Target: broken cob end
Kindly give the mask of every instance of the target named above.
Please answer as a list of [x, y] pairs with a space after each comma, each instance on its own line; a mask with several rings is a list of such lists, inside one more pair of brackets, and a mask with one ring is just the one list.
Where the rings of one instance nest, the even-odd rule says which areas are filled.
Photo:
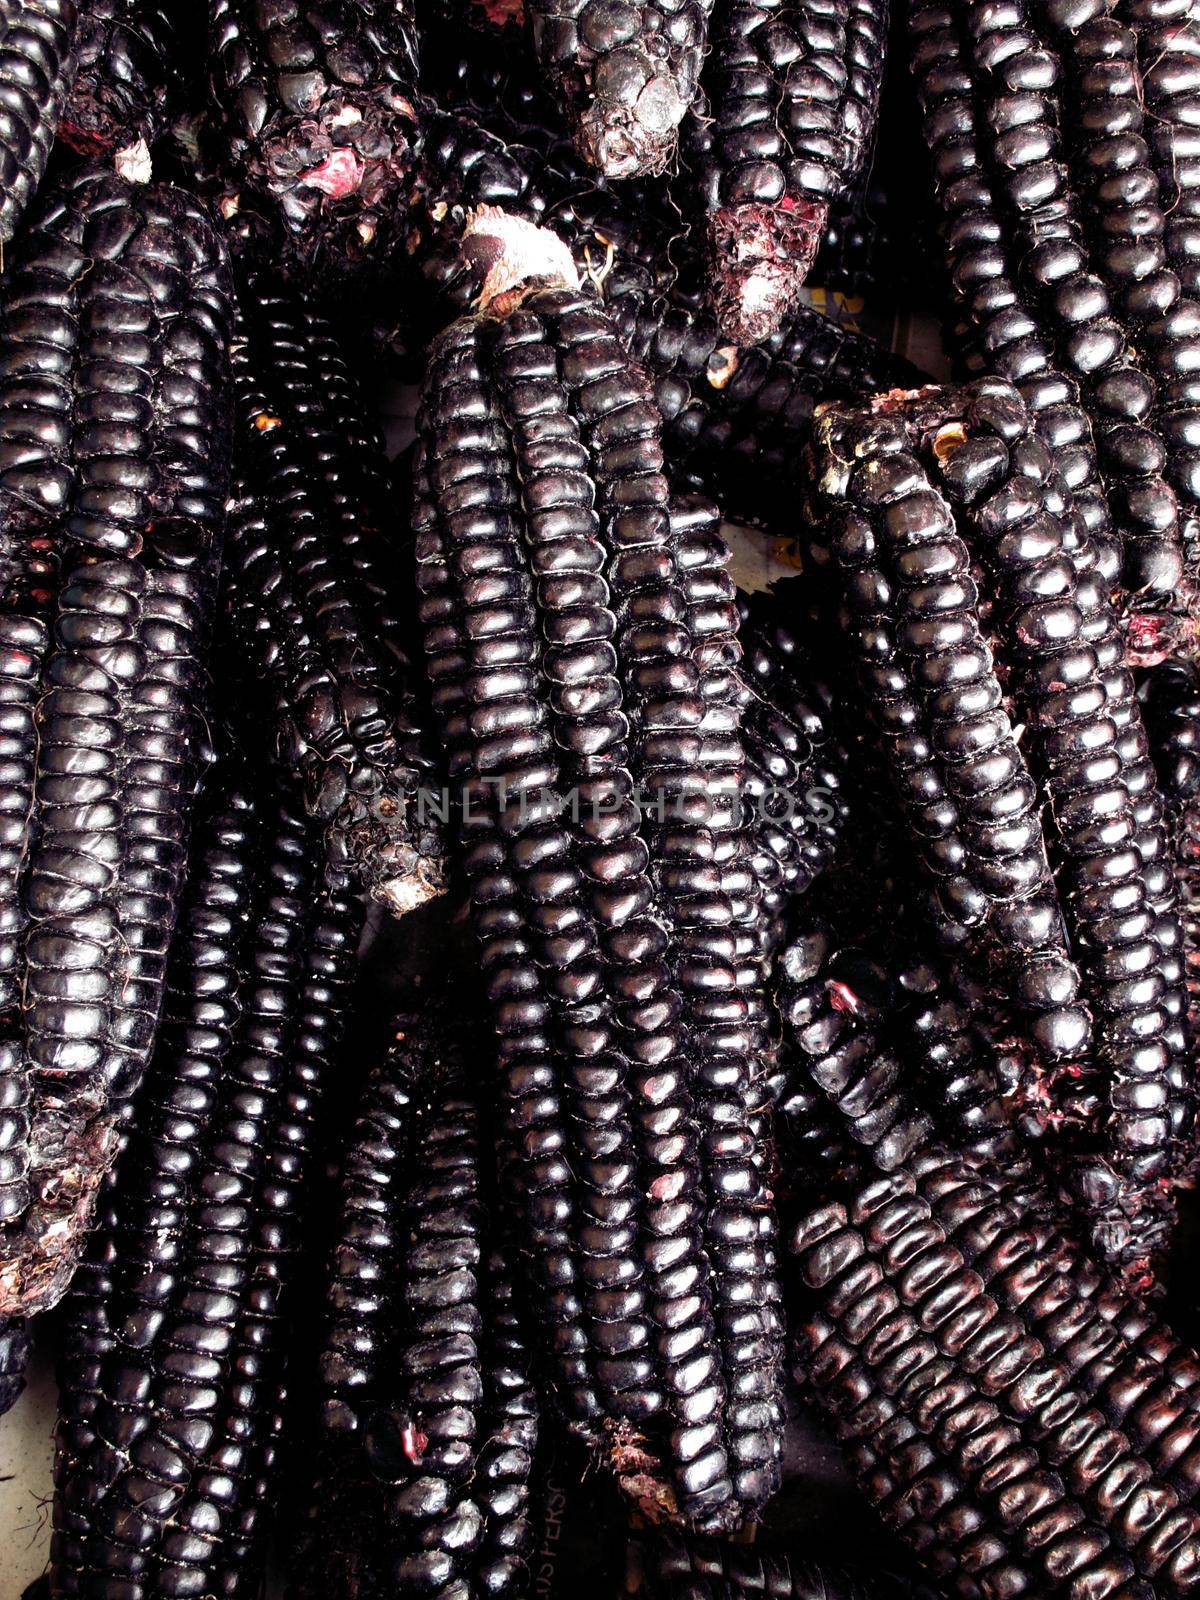
[[818, 251], [828, 209], [824, 203], [786, 200], [778, 204], [749, 203], [720, 207], [709, 221], [709, 281], [712, 310], [723, 333], [743, 346], [760, 343], [778, 330], [795, 305]]
[[642, 1524], [654, 1527], [686, 1528], [710, 1536], [737, 1534], [779, 1485], [772, 1472], [764, 1474], [761, 1500], [749, 1506], [742, 1497], [730, 1497], [720, 1485], [694, 1492], [682, 1503], [665, 1466], [641, 1432], [630, 1421], [606, 1419], [600, 1451], [623, 1496]]
[[113, 157], [113, 165], [118, 174], [131, 183], [148, 184], [153, 178], [153, 164], [151, 151], [145, 139], [140, 137], [116, 151]]
[[481, 206], [471, 213], [464, 230], [461, 249], [465, 260], [483, 278], [477, 309], [482, 313], [501, 317], [508, 314], [531, 289], [556, 286], [580, 289], [580, 281], [569, 247], [554, 233], [493, 206]]
[[37, 1197], [39, 1210], [49, 1219], [34, 1229], [13, 1230], [11, 1235], [0, 1234], [0, 1318], [31, 1316], [53, 1308], [67, 1291], [91, 1228], [97, 1193], [118, 1152], [121, 1137], [111, 1118], [96, 1116], [80, 1135], [70, 1135], [62, 1166], [46, 1174], [43, 1193]]
[[444, 838], [436, 826], [427, 826], [421, 821], [410, 795], [385, 794], [365, 808], [354, 797], [347, 801], [331, 823], [329, 842], [333, 858], [341, 860], [368, 896], [399, 918], [444, 894], [448, 887], [448, 871]]
[[448, 884], [441, 862], [420, 858], [412, 866], [398, 871], [393, 875], [380, 877], [374, 884], [368, 886], [373, 898], [386, 907], [394, 916], [402, 917], [446, 893]]
[[418, 146], [417, 112], [411, 99], [393, 85], [359, 95], [331, 94], [312, 115], [284, 120], [263, 130], [251, 123], [244, 131], [245, 152], [239, 181], [218, 196], [217, 205], [227, 219], [243, 208], [243, 175], [252, 194], [272, 197], [292, 248], [307, 268], [318, 266], [334, 271], [371, 264], [387, 255], [394, 241], [393, 228], [384, 224], [404, 211], [402, 204]]
[[99, 161], [110, 160], [120, 176], [131, 182], [148, 184], [152, 178], [152, 161], [150, 148], [146, 138], [129, 127], [112, 125], [104, 121], [98, 112], [95, 117], [78, 116], [78, 105], [73, 105], [76, 120], [61, 122], [56, 135], [60, 142], [84, 158]]
[[[1200, 653], [1200, 613], [1197, 609], [1200, 598], [1192, 581], [1185, 580], [1170, 610], [1146, 609], [1135, 603], [1131, 604], [1124, 618], [1124, 628], [1128, 666], [1140, 669], [1151, 669], [1171, 659], [1187, 659]], [[1119, 603], [1119, 596], [1114, 596], [1114, 601]]]
[[679, 126], [688, 107], [675, 78], [643, 50], [631, 47], [613, 51], [598, 68], [594, 96], [580, 117], [577, 141], [582, 156], [608, 178], [627, 178], [639, 175], [656, 176], [665, 171], [676, 151]]
[[636, 1509], [640, 1517], [649, 1525], [679, 1524], [679, 1511], [674, 1492], [664, 1478], [662, 1465], [647, 1448], [644, 1437], [627, 1421], [614, 1422], [610, 1419], [605, 1422], [605, 1453], [610, 1467], [622, 1493]]

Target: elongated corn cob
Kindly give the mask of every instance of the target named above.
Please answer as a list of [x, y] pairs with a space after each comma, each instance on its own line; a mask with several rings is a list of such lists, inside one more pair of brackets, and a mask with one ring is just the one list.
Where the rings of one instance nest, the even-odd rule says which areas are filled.
[[270, 1504], [290, 1312], [312, 1196], [321, 1105], [335, 1062], [362, 913], [337, 872], [324, 867], [318, 840], [289, 800], [243, 789], [230, 762], [197, 829], [193, 868], [173, 950], [165, 1016], [151, 1071], [113, 1185], [102, 1201], [104, 1218], [73, 1288], [62, 1367], [50, 1593], [89, 1596], [116, 1585], [144, 1597], [213, 1593], [250, 1596], [259, 1592], [264, 1552], [260, 1525]]
[[[1061, 346], [1068, 364], [1091, 376], [1105, 344], [1103, 297], [1108, 296], [1110, 333], [1119, 329], [1126, 339], [1129, 358], [1107, 374], [1102, 402], [1115, 381], [1138, 384], [1145, 396], [1142, 413], [1114, 434], [1103, 411], [1096, 419], [1097, 436], [1112, 479], [1121, 484], [1119, 507], [1148, 563], [1156, 591], [1167, 590], [1185, 551], [1197, 549], [1196, 496], [1200, 481], [1188, 442], [1200, 425], [1190, 392], [1190, 370], [1200, 343], [1200, 308], [1180, 298], [1179, 280], [1165, 262], [1165, 223], [1141, 130], [1143, 91], [1134, 35], [1097, 5], [1062, 12], [1054, 5], [1036, 4], [998, 28], [981, 12], [971, 23], [975, 61], [984, 60], [1006, 94], [1025, 93], [1021, 128], [1009, 127], [997, 108], [1002, 166], [1013, 173], [1003, 190], [1032, 221], [1031, 277], [1039, 291], [1051, 287], [1052, 320], [1070, 323], [1074, 336]], [[1052, 141], [1043, 146], [1037, 74], [1013, 65], [994, 72], [995, 49], [1015, 50], [1022, 42], [1044, 61], [1057, 49], [1062, 75], [1058, 109], [1045, 105]], [[1056, 119], [1063, 126], [1062, 162], [1051, 130]], [[1183, 548], [1153, 554], [1167, 534]], [[1089, 331], [1084, 324], [1099, 311], [1099, 323]], [[1171, 493], [1161, 492], [1160, 473]]]
[[816, 257], [830, 202], [843, 196], [858, 177], [872, 148], [882, 79], [887, 27], [887, 0], [839, 0], [834, 6], [808, 0], [718, 0], [712, 20], [710, 51], [704, 66], [705, 101], [690, 122], [687, 157], [697, 176], [706, 220], [709, 297], [721, 331], [739, 345], [758, 343], [786, 318]]
[[[1045, 1013], [1034, 1028], [1052, 1057], [1070, 1057], [1086, 1040], [1086, 1018], [1071, 1009], [1072, 988], [1063, 993], [1056, 976], [1067, 955], [1053, 909], [1056, 900], [1037, 814], [1036, 789], [1015, 739], [977, 612], [978, 594], [969, 572], [970, 552], [956, 531], [952, 510], [933, 492], [904, 426], [905, 406], [898, 400], [853, 418], [833, 408], [821, 419], [813, 449], [814, 514], [818, 520], [834, 512], [821, 548], [839, 574], [850, 642], [858, 658], [861, 687], [946, 920], [995, 941], [995, 960], [1017, 959], [1013, 975], [1032, 1011]], [[913, 417], [938, 415], [937, 390], [912, 401]]]
[[[1180, 935], [1161, 810], [1129, 676], [1109, 647], [1119, 636], [1102, 578], [1073, 558], [1087, 553], [1087, 539], [1012, 388], [994, 381], [949, 400], [931, 391], [908, 402], [885, 401], [847, 428], [835, 409], [822, 421], [813, 477], [843, 507], [824, 544], [840, 571], [865, 696], [900, 780], [930, 869], [944, 876], [938, 899], [967, 928], [993, 926], [1018, 998], [1034, 1012], [1033, 1037], [1049, 1063], [1068, 1134], [1083, 1144], [1076, 1182], [1100, 1248], [1138, 1276], [1160, 1244], [1172, 1210], [1159, 1180], [1177, 1170], [1193, 1095], [1179, 966]], [[973, 555], [980, 564], [1014, 703], [1032, 732], [1027, 765], [1000, 733], [997, 688], [986, 689], [992, 659], [977, 622], [978, 596], [965, 564]], [[1056, 884], [1047, 875], [1044, 840], [1023, 866], [1038, 805], [1037, 778], [1054, 807]], [[1089, 1014], [1096, 1014], [1095, 1048], [1087, 1055]]]
[[1200, 1555], [1200, 1527], [1191, 1505], [1195, 1398], [1188, 1375], [1196, 1361], [1173, 1340], [1158, 1338], [1130, 1302], [1081, 1298], [1074, 1281], [1090, 1271], [1071, 1247], [1051, 1248], [999, 1186], [953, 1156], [935, 1152], [916, 1158], [909, 1171], [859, 1186], [845, 1203], [835, 1201], [809, 1212], [796, 1233], [800, 1273], [813, 1294], [797, 1352], [808, 1380], [831, 1414], [865, 1493], [941, 1584], [962, 1597], [1025, 1591], [1048, 1595], [1143, 1591], [1165, 1596], [1191, 1592]]
[[331, 329], [268, 274], [252, 271], [241, 276], [234, 367], [237, 419], [234, 498], [224, 577], [235, 646], [246, 663], [247, 693], [260, 695], [278, 755], [302, 774], [307, 808], [327, 829], [331, 848], [370, 892], [399, 914], [444, 889], [445, 865], [435, 764], [423, 734], [404, 628], [394, 605], [398, 531], [387, 503], [386, 460], [374, 426]]
[[153, 1039], [168, 946], [184, 868], [191, 800], [205, 746], [206, 673], [228, 474], [225, 415], [229, 302], [223, 251], [203, 211], [175, 190], [130, 186], [114, 174], [84, 168], [61, 192], [45, 196], [10, 269], [0, 322], [4, 377], [0, 395], [0, 501], [15, 556], [28, 552], [5, 647], [6, 731], [14, 764], [2, 894], [4, 982], [10, 1009], [4, 1048], [5, 1107], [16, 1115], [0, 1169], [0, 1313], [45, 1307], [65, 1289], [90, 1218], [96, 1190], [115, 1153], [120, 1112], [136, 1089]]
[[0, 84], [6, 115], [0, 142], [0, 244], [9, 242], [28, 202], [40, 183], [65, 101], [71, 89], [77, 64], [75, 45], [77, 10], [75, 0], [6, 0], [0, 11]]
[[1060, 472], [1069, 485], [1099, 547], [1104, 568], [1112, 578], [1120, 565], [1120, 551], [1110, 543], [1112, 519], [1106, 498], [1098, 490], [1098, 469], [1090, 418], [1081, 405], [1079, 386], [1058, 367], [1051, 337], [1034, 312], [1028, 293], [1018, 282], [1016, 255], [987, 172], [974, 88], [953, 14], [942, 7], [925, 7], [911, 12], [913, 69], [932, 162], [935, 194], [941, 210], [951, 288], [978, 345], [978, 366], [995, 372], [1017, 385], [1035, 417], [1042, 437], [1054, 449]]
[[1118, 21], [1100, 6], [1076, 8], [1068, 15], [1045, 1], [1036, 8], [1060, 50], [1066, 82], [1064, 117], [1073, 134], [1073, 169], [1090, 230], [1092, 255], [1157, 387], [1152, 419], [1166, 457], [1166, 476], [1179, 498], [1181, 551], [1192, 568], [1200, 552], [1200, 417], [1192, 371], [1200, 343], [1200, 305], [1183, 297], [1169, 242], [1167, 206], [1160, 203], [1149, 143], [1155, 119], [1153, 108], [1146, 115], [1146, 86], [1140, 64], [1137, 30]]
[[[530, 291], [519, 268], [506, 278], [512, 243], [547, 249], [505, 218], [482, 220], [496, 270], [492, 315], [458, 322], [435, 345], [426, 384], [416, 479], [418, 570], [429, 670], [453, 778], [466, 784], [464, 828], [476, 930], [499, 1037], [505, 1136], [517, 1152], [521, 1192], [560, 1402], [577, 1431], [604, 1442], [618, 1474], [653, 1511], [728, 1524], [762, 1501], [777, 1476], [776, 1293], [752, 1109], [767, 1048], [757, 955], [760, 932], [746, 842], [731, 814], [742, 758], [728, 635], [694, 633], [673, 547], [673, 525], [654, 408], [645, 383], [603, 313], [573, 289]], [[699, 805], [685, 801], [687, 783], [704, 785]], [[637, 785], [656, 803], [640, 815]]]
[[19, 535], [12, 550], [0, 621], [0, 706], [0, 753], [3, 763], [3, 803], [0, 836], [0, 993], [4, 1014], [3, 1041], [0, 1045], [0, 1219], [17, 1217], [26, 1202], [32, 1084], [20, 1026], [20, 1005], [24, 971], [24, 937], [29, 921], [23, 894], [23, 878], [29, 846], [38, 746], [36, 708], [49, 641], [50, 618], [59, 582], [55, 544], [45, 537], [30, 537], [24, 561], [19, 555]]
[[523, 1334], [514, 1309], [510, 1254], [495, 1193], [495, 1171], [479, 1096], [477, 1054], [489, 1048], [487, 1036], [444, 996], [433, 998], [419, 1014], [396, 1019], [394, 1047], [365, 1087], [343, 1177], [341, 1226], [332, 1264], [320, 1385], [324, 1430], [313, 1509], [293, 1572], [293, 1593], [303, 1596], [345, 1595], [350, 1600], [381, 1591], [444, 1596], [524, 1594], [531, 1534], [529, 1497], [539, 1418]]
[[674, 154], [679, 126], [695, 94], [713, 0], [640, 0], [616, 8], [599, 0], [529, 0], [526, 9], [536, 51], [549, 84], [575, 129], [582, 154], [605, 175], [616, 178], [664, 170]]
[[[1129, 675], [1121, 661], [1115, 618], [1095, 574], [1080, 576], [1071, 555], [1080, 538], [1049, 471], [1049, 457], [1017, 442], [1018, 419], [997, 392], [986, 405], [1002, 402], [973, 449], [960, 458], [954, 440], [943, 439], [939, 472], [953, 499], [971, 510], [985, 567], [993, 581], [1000, 637], [1009, 657], [1015, 696], [1036, 729], [1034, 748], [1045, 787], [1055, 809], [1060, 860], [1059, 880], [1084, 979], [1084, 993], [1096, 1016], [1098, 1053], [1113, 1077], [1107, 1090], [1115, 1164], [1125, 1175], [1115, 1180], [1100, 1164], [1082, 1180], [1087, 1201], [1097, 1212], [1101, 1249], [1133, 1260], [1154, 1250], [1160, 1179], [1177, 1169], [1191, 1121], [1195, 1090], [1179, 963], [1182, 936], [1159, 796]], [[1088, 1073], [1083, 1072], [1072, 1086], [1087, 1095]], [[1002, 484], [1005, 460], [1017, 476]]]
[[77, 69], [60, 124], [59, 137], [84, 154], [118, 153], [121, 160], [144, 161], [149, 150], [137, 148], [138, 140], [147, 148], [162, 132], [173, 109], [183, 69], [177, 28], [168, 8], [151, 0], [82, 0], [76, 44]]
[[362, 1437], [385, 1381], [396, 1377], [386, 1358], [398, 1329], [397, 1297], [402, 1287], [396, 1269], [403, 1244], [398, 1221], [417, 1120], [412, 1093], [421, 1094], [422, 1073], [408, 1075], [400, 1063], [419, 1060], [423, 1047], [435, 1054], [439, 1041], [414, 1018], [397, 1020], [396, 1051], [364, 1084], [356, 1119], [341, 1163], [339, 1227], [330, 1259], [321, 1336], [319, 1383], [319, 1435], [311, 1477], [311, 1495], [292, 1573], [292, 1587], [301, 1594], [310, 1586], [311, 1563], [319, 1563], [313, 1577], [336, 1574], [344, 1582], [355, 1557], [369, 1548], [381, 1486], [372, 1485]]
[[332, 12], [308, 11], [293, 3], [263, 7], [250, 0], [210, 0], [213, 89], [225, 153], [224, 196], [225, 209], [262, 204], [278, 219], [303, 266], [339, 272], [360, 264], [386, 260], [403, 215], [405, 190], [417, 135], [417, 35], [412, 0], [342, 0]]

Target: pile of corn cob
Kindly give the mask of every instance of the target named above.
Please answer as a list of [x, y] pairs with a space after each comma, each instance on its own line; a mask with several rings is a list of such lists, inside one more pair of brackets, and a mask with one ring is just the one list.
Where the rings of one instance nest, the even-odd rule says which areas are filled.
[[[21, 1419], [30, 1352], [55, 1351], [58, 1406], [49, 1553], [30, 1600], [604, 1596], [1163, 1600], [1200, 1590], [1200, 1371], [1191, 1273], [1200, 977], [1200, 18], [1184, 0], [922, 0], [894, 19], [874, 0], [221, 0], [190, 10], [136, 0], [0, 0], [0, 1414], [0, 1450]], [[944, 383], [848, 322], [850, 297], [941, 318]], [[772, 538], [794, 575], [748, 594], [732, 578], [728, 524]], [[381, 391], [418, 389], [409, 437], [382, 437]]]

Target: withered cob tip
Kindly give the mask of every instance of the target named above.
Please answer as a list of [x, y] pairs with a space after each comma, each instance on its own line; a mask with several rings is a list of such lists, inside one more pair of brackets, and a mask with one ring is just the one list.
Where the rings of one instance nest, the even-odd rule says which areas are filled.
[[841, 199], [858, 177], [873, 143], [887, 29], [887, 0], [742, 0], [713, 10], [701, 95], [690, 111], [682, 133], [685, 164], [695, 181], [704, 216], [706, 296], [726, 335], [754, 343], [775, 333], [794, 304], [814, 262], [832, 202]]
[[505, 212], [502, 208], [484, 205], [472, 212], [464, 230], [461, 251], [471, 267], [484, 276], [478, 304], [479, 311], [504, 317], [514, 308], [522, 293], [532, 285], [580, 289], [580, 281], [569, 246], [552, 231]]
[[796, 198], [774, 205], [751, 203], [722, 206], [709, 221], [710, 296], [713, 312], [723, 333], [740, 344], [757, 344], [777, 331], [793, 306], [817, 256], [828, 212], [827, 204]]
[[59, 142], [89, 158], [115, 158], [116, 170], [133, 181], [149, 181], [149, 148], [183, 108], [182, 99], [188, 76], [183, 54], [192, 49], [184, 10], [153, 0], [90, 0], [80, 5], [75, 47], [77, 70], [56, 132]]
[[399, 871], [395, 877], [376, 886], [375, 894], [398, 918], [445, 894], [447, 885], [444, 873], [423, 861], [415, 861], [411, 872]]
[[644, 51], [628, 50], [609, 62], [609, 93], [597, 94], [581, 117], [579, 140], [583, 154], [605, 175], [612, 178], [630, 177], [639, 173], [656, 174], [664, 171], [675, 150], [677, 128], [688, 108], [670, 75]]
[[610, 179], [663, 172], [675, 155], [679, 126], [694, 98], [706, 41], [711, 0], [641, 0], [615, 5], [605, 0], [530, 0], [526, 6], [533, 46], [551, 91], [565, 111], [581, 154]]
[[209, 0], [215, 122], [224, 151], [222, 204], [235, 207], [248, 197], [255, 207], [265, 202], [283, 228], [285, 243], [304, 269], [340, 273], [385, 260], [394, 241], [393, 228], [405, 214], [406, 188], [419, 140], [416, 20], [411, 0], [344, 0], [336, 6], [257, 5], [248, 0]]

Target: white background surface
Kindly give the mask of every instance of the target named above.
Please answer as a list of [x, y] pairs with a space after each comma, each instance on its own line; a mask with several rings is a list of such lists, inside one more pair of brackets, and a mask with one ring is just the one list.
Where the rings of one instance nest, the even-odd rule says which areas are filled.
[[28, 1386], [14, 1409], [0, 1420], [0, 1600], [19, 1600], [26, 1586], [43, 1572], [48, 1554], [52, 1484], [52, 1436], [55, 1418], [55, 1393], [49, 1357], [37, 1355]]

